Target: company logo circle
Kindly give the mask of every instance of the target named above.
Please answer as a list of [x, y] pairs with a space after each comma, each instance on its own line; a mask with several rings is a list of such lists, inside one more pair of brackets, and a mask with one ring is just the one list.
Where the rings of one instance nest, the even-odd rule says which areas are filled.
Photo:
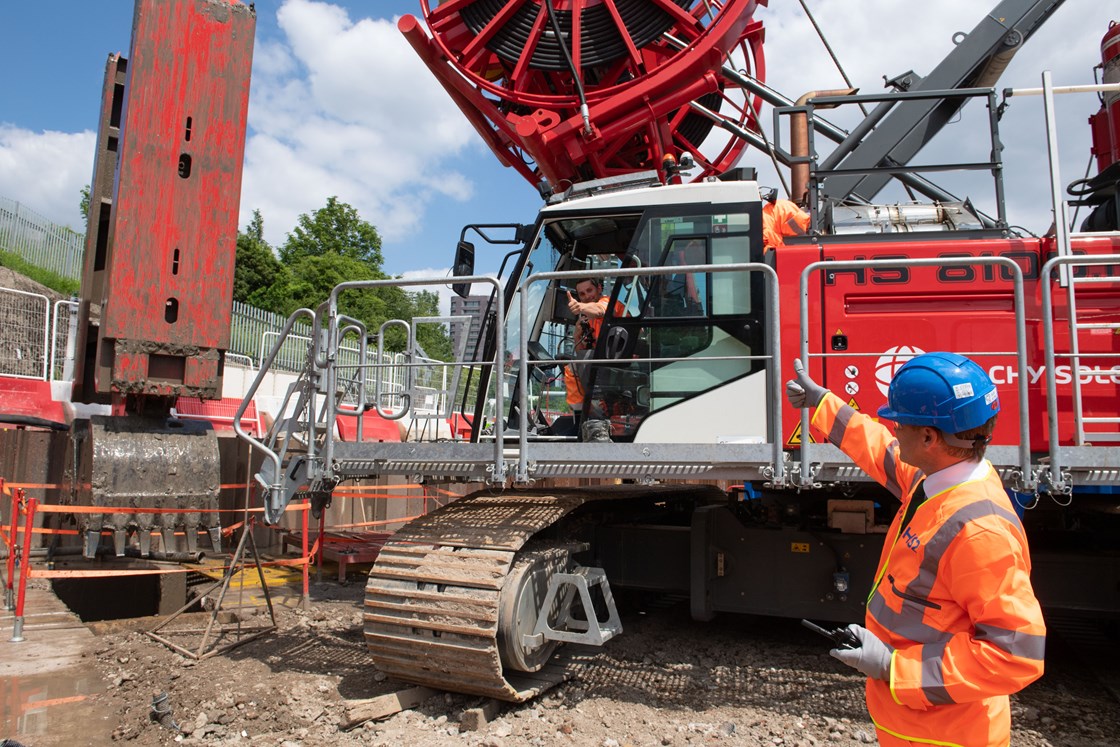
[[913, 358], [927, 352], [915, 346], [904, 346], [889, 347], [877, 361], [875, 365], [875, 382], [883, 396], [887, 396], [890, 382], [900, 367]]

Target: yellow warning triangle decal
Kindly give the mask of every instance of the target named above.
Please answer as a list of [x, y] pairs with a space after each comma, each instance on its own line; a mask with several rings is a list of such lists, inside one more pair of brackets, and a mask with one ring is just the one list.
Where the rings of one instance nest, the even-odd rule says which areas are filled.
[[[802, 430], [801, 423], [798, 422], [793, 432], [787, 441], [787, 445], [794, 446], [800, 445], [802, 442]], [[809, 434], [809, 443], [816, 443], [816, 442], [811, 433]]]
[[861, 410], [860, 409], [854, 397], [849, 400], [848, 405], [850, 407], [857, 411]]

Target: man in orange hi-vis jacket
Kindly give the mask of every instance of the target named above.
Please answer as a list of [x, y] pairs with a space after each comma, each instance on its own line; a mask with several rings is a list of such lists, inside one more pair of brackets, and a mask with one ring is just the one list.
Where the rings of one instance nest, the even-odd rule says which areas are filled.
[[810, 216], [795, 203], [786, 199], [778, 199], [776, 190], [771, 190], [765, 197], [762, 208], [763, 218], [763, 236], [764, 252], [784, 245], [784, 236], [800, 236], [805, 234], [809, 226]]
[[[595, 347], [609, 304], [609, 297], [603, 293], [602, 281], [597, 278], [580, 279], [575, 285], [577, 297], [572, 297], [570, 290], [567, 295], [569, 309], [577, 320], [574, 332], [574, 350], [577, 357], [590, 356]], [[580, 422], [585, 395], [580, 373], [576, 371], [573, 365], [567, 365], [564, 370], [564, 376], [567, 400], [578, 426]]]
[[1010, 742], [1010, 695], [1042, 676], [1045, 624], [1030, 581], [1030, 560], [1023, 528], [996, 471], [983, 457], [999, 411], [998, 395], [986, 372], [967, 357], [946, 353], [926, 353], [912, 359], [899, 369], [889, 385], [888, 403], [879, 409], [878, 417], [896, 422], [896, 435], [816, 383], [806, 374], [800, 360], [793, 362], [797, 378], [787, 383], [787, 397], [795, 407], [813, 407], [812, 427], [845, 452], [857, 465], [903, 502], [888, 531], [867, 604], [865, 624], [848, 626], [860, 641], [859, 647], [833, 649], [831, 655], [867, 675], [866, 702], [881, 745], [934, 745], [968, 747], [1007, 746]]

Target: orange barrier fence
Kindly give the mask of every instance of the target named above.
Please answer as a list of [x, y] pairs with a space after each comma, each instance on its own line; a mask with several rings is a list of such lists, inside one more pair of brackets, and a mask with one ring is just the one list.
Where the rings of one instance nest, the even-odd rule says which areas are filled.
[[[0, 526], [0, 536], [8, 550], [5, 583], [5, 608], [16, 611], [16, 624], [13, 630], [13, 641], [22, 640], [23, 616], [27, 578], [74, 579], [192, 572], [194, 567], [167, 567], [113, 570], [103, 569], [33, 569], [29, 563], [33, 535], [79, 535], [76, 529], [58, 529], [34, 526], [35, 514], [173, 514], [200, 513], [198, 508], [177, 508], [90, 506], [43, 504], [37, 497], [28, 498], [25, 491], [52, 490], [70, 490], [71, 484], [11, 483], [0, 477], [0, 496], [11, 496], [10, 522]], [[309, 569], [313, 559], [320, 572], [325, 553], [339, 561], [339, 576], [343, 579], [347, 563], [371, 561], [390, 534], [364, 530], [411, 521], [427, 513], [433, 500], [439, 506], [443, 497], [459, 497], [460, 493], [418, 484], [400, 484], [386, 487], [396, 490], [423, 490], [423, 495], [404, 495], [373, 486], [343, 486], [334, 489], [334, 498], [342, 500], [423, 500], [423, 508], [420, 514], [397, 518], [325, 525], [325, 512], [321, 512], [314, 543], [308, 548], [310, 502], [291, 503], [285, 510], [301, 512], [300, 557], [261, 561], [261, 566], [302, 567], [304, 599], [309, 596]], [[238, 530], [262, 527], [256, 519], [264, 508], [207, 509], [206, 513], [239, 513], [248, 517], [222, 528], [222, 535], [228, 537]], [[367, 551], [357, 556], [330, 551], [327, 546], [331, 544], [362, 543]], [[256, 484], [234, 483], [219, 485], [222, 490], [254, 489]], [[269, 527], [290, 537], [294, 534], [292, 529]], [[111, 535], [113, 531], [105, 530], [102, 535]], [[282, 541], [285, 551], [288, 543]]]

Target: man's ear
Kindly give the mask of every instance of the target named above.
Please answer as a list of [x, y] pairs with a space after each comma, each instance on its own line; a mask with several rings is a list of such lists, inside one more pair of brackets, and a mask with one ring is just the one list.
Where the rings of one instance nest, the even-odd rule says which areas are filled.
[[922, 445], [928, 448], [932, 446], [940, 439], [940, 435], [937, 429], [927, 426], [922, 428], [923, 440]]

